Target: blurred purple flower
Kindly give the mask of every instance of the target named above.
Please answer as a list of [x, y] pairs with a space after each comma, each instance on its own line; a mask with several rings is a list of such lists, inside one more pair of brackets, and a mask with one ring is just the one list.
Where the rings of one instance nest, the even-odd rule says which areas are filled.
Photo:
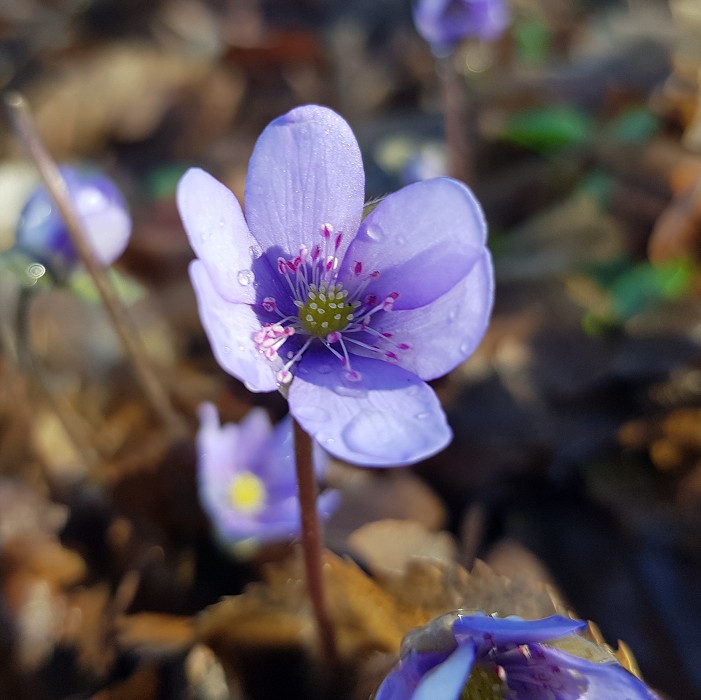
[[[132, 222], [124, 199], [117, 187], [107, 176], [95, 171], [84, 171], [65, 166], [60, 169], [77, 212], [84, 226], [88, 241], [98, 262], [107, 267], [120, 256], [126, 247], [131, 234]], [[32, 194], [22, 210], [16, 233], [16, 246], [57, 273], [66, 274], [79, 262], [79, 256], [72, 243], [64, 222], [46, 187], [40, 186]]]
[[481, 209], [466, 185], [446, 177], [415, 183], [385, 198], [363, 221], [364, 175], [359, 147], [347, 123], [331, 109], [305, 105], [270, 123], [259, 139], [250, 162], [245, 191], [245, 218], [233, 193], [204, 171], [192, 168], [180, 180], [177, 197], [181, 216], [198, 259], [190, 264], [191, 277], [198, 299], [201, 319], [220, 366], [257, 392], [288, 388], [291, 416], [330, 453], [354, 463], [386, 466], [413, 463], [439, 451], [450, 441], [451, 432], [434, 391], [425, 382], [453, 369], [473, 352], [486, 329], [493, 300], [493, 269], [486, 243], [486, 228]]
[[[459, 611], [438, 618], [425, 627], [410, 633], [403, 642], [400, 663], [385, 678], [375, 696], [375, 700], [500, 700], [655, 700], [659, 698], [647, 686], [616, 662], [612, 656], [599, 647], [574, 634], [587, 626], [585, 622], [557, 616], [531, 621], [514, 617], [495, 618], [481, 614], [464, 615]], [[583, 652], [581, 657], [557, 647], [571, 648]], [[603, 660], [587, 660], [584, 655]]]
[[[220, 541], [226, 544], [235, 544], [245, 540], [261, 543], [291, 539], [300, 532], [300, 509], [297, 490], [291, 420], [286, 418], [273, 428], [265, 411], [259, 408], [253, 408], [240, 423], [220, 425], [217, 409], [212, 403], [204, 403], [199, 408], [200, 426], [197, 438], [199, 496], [202, 507], [208, 516]], [[317, 499], [321, 517], [327, 517], [334, 511], [338, 501], [338, 492], [326, 491]], [[321, 477], [326, 467], [328, 456], [320, 449], [315, 449], [314, 458], [317, 476]]]
[[496, 39], [509, 24], [509, 12], [506, 0], [418, 0], [414, 6], [414, 20], [417, 30], [427, 42], [440, 52], [450, 48], [466, 37], [476, 37], [488, 40]]

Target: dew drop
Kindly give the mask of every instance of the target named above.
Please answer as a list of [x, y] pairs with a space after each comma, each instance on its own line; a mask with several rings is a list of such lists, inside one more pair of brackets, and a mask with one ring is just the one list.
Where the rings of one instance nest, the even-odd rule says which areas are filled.
[[329, 420], [329, 412], [325, 409], [318, 406], [307, 405], [297, 408], [296, 413], [297, 418], [302, 421], [319, 422], [323, 422]]
[[261, 257], [262, 253], [262, 249], [258, 246], [250, 246], [249, 248], [249, 252], [252, 259], [257, 259]]
[[242, 286], [247, 286], [254, 281], [254, 274], [250, 269], [239, 270], [237, 277], [238, 282]]
[[374, 226], [368, 226], [365, 230], [365, 235], [370, 241], [375, 242], [381, 242], [385, 236], [380, 229]]
[[343, 397], [354, 398], [363, 398], [367, 396], [367, 392], [365, 389], [353, 386], [347, 386], [343, 384], [338, 385], [333, 387], [333, 391], [338, 395]]
[[342, 434], [347, 446], [352, 450], [363, 456], [385, 460], [389, 455], [396, 456], [397, 462], [410, 458], [430, 447], [430, 431], [424, 432], [416, 429], [416, 425], [405, 419], [384, 411], [371, 410], [358, 413], [343, 429]]

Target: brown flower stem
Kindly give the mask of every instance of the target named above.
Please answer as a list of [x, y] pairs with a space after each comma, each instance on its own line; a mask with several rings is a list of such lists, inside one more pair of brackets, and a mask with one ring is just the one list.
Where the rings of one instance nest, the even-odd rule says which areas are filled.
[[148, 401], [173, 439], [183, 437], [189, 433], [185, 420], [175, 411], [168, 395], [148, 359], [137, 331], [125, 307], [120, 300], [104, 270], [97, 262], [90, 247], [87, 243], [83, 227], [74, 207], [65, 182], [57, 166], [46, 150], [38, 134], [26, 100], [17, 91], [5, 94], [4, 100], [15, 133], [37, 168], [67, 227], [71, 240], [95, 285], [114, 328], [133, 367], [137, 378]]
[[322, 651], [329, 661], [334, 661], [337, 657], [334, 628], [325, 604], [323, 580], [323, 557], [321, 528], [317, 507], [317, 488], [313, 465], [312, 453], [313, 445], [311, 438], [293, 418], [295, 455], [302, 528], [302, 543], [307, 582], [307, 588], [318, 629]]
[[468, 184], [472, 184], [473, 176], [473, 163], [472, 134], [474, 127], [474, 117], [466, 95], [464, 80], [456, 66], [456, 55], [452, 53], [437, 60], [437, 68], [442, 86], [444, 106], [444, 131], [448, 154], [448, 169], [449, 175]]

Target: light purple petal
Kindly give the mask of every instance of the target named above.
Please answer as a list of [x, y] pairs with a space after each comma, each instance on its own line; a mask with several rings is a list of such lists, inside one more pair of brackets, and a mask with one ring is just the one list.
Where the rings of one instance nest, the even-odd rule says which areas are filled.
[[336, 233], [343, 232], [344, 238], [339, 253], [340, 257], [359, 226], [364, 196], [364, 173], [358, 144], [348, 124], [332, 110], [321, 106], [309, 105], [294, 109], [269, 124], [259, 138], [250, 161], [245, 190], [245, 212], [250, 229], [275, 266], [278, 255], [296, 256], [302, 244], [310, 248], [321, 241], [319, 234], [323, 224], [330, 224]]
[[239, 442], [235, 457], [236, 462], [241, 465], [239, 469], [251, 470], [257, 473], [259, 469], [260, 457], [274, 440], [274, 432], [272, 424], [265, 409], [258, 407], [253, 407], [237, 425], [239, 436]]
[[341, 363], [326, 350], [310, 350], [304, 355], [289, 391], [290, 411], [300, 424], [322, 447], [335, 456], [350, 462], [370, 466], [399, 466], [413, 463], [430, 456], [443, 449], [450, 441], [452, 434], [434, 391], [416, 376], [400, 367], [378, 360], [355, 356], [352, 361], [352, 369], [361, 375], [360, 381], [351, 381], [345, 378]]
[[229, 373], [243, 382], [251, 391], [258, 392], [274, 391], [277, 387], [275, 372], [282, 362], [273, 363], [267, 360], [258, 351], [252, 339], [253, 334], [261, 328], [261, 322], [251, 306], [227, 302], [215, 289], [202, 262], [197, 259], [190, 264], [190, 276], [198, 301], [200, 318], [218, 363]]
[[505, 670], [507, 687], [517, 692], [518, 699], [535, 700], [545, 696], [544, 690], [550, 691], [549, 697], [559, 697], [577, 700], [653, 700], [660, 700], [645, 684], [615, 662], [593, 662], [545, 645], [529, 646], [530, 653], [526, 655], [515, 649], [508, 653], [499, 655], [496, 660]]
[[408, 349], [399, 350], [387, 344], [387, 350], [395, 350], [399, 365], [427, 381], [444, 375], [470, 356], [480, 342], [487, 328], [493, 303], [494, 285], [492, 260], [488, 250], [484, 249], [480, 257], [466, 276], [448, 292], [429, 305], [416, 309], [402, 311], [398, 310], [377, 314], [374, 328], [380, 332], [392, 333], [391, 341], [408, 345]]
[[339, 271], [339, 278], [351, 291], [357, 282], [354, 273], [356, 262], [362, 262], [363, 270], [361, 277], [374, 271], [379, 271], [380, 277], [368, 285], [365, 294], [375, 294], [380, 301], [393, 292], [398, 292], [399, 296], [394, 305], [394, 309], [413, 309], [428, 304], [447, 292], [465, 277], [478, 260], [483, 256], [486, 237], [486, 226], [480, 206], [468, 188], [460, 182], [447, 178], [438, 178], [409, 185], [385, 198], [363, 222], [357, 235], [346, 253]]
[[252, 304], [259, 300], [256, 296], [261, 289], [266, 290], [262, 296], [275, 295], [277, 274], [269, 265], [266, 258], [261, 259], [262, 249], [250, 232], [237, 199], [226, 186], [201, 169], [191, 168], [182, 176], [177, 189], [177, 203], [185, 229], [194, 252], [203, 263], [216, 290], [228, 301]]
[[458, 700], [470, 674], [475, 658], [475, 648], [470, 644], [464, 644], [459, 646], [446, 660], [427, 673], [419, 683], [413, 695], [411, 700]]
[[557, 615], [537, 620], [525, 620], [513, 617], [503, 618], [497, 618], [481, 615], [476, 615], [458, 618], [453, 625], [453, 631], [459, 643], [461, 639], [469, 638], [480, 644], [483, 642], [491, 646], [527, 644], [555, 639], [572, 633], [586, 627], [586, 623], [580, 620], [575, 620]]

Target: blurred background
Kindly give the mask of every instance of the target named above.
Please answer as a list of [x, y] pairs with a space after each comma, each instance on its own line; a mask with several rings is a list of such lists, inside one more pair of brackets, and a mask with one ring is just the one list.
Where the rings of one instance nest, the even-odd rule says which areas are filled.
[[[701, 251], [701, 7], [696, 0], [510, 0], [510, 26], [495, 40], [468, 38], [446, 59], [437, 59], [413, 26], [410, 0], [4, 0], [0, 5], [0, 88], [24, 94], [47, 149], [59, 163], [87, 164], [109, 175], [121, 189], [133, 219], [132, 239], [111, 273], [159, 376], [195, 435], [197, 405], [214, 400], [224, 420], [237, 421], [255, 404], [280, 419], [286, 403], [277, 395], [253, 395], [216, 365], [202, 331], [186, 269], [192, 255], [175, 207], [175, 183], [191, 164], [206, 168], [242, 198], [248, 160], [256, 138], [269, 121], [301, 103], [327, 104], [349, 121], [359, 140], [366, 168], [368, 200], [413, 181], [454, 171], [444, 134], [446, 60], [459, 78], [464, 170], [486, 213], [497, 274], [496, 307], [487, 337], [470, 361], [434, 384], [456, 435], [448, 450], [409, 470], [361, 470], [335, 465], [344, 505], [326, 527], [329, 546], [348, 553], [348, 533], [367, 520], [414, 518], [430, 532], [450, 531], [456, 560], [468, 568], [479, 557], [501, 573], [548, 580], [580, 616], [596, 621], [608, 641], [626, 640], [649, 683], [672, 698], [701, 698]], [[79, 272], [60, 286], [36, 268], [6, 264], [0, 275], [0, 696], [19, 698], [216, 697], [192, 694], [193, 658], [179, 653], [189, 617], [256, 577], [256, 564], [232, 559], [213, 543], [197, 499], [193, 439], [170, 440], [145, 401], [88, 276]], [[39, 179], [5, 118], [0, 125], [0, 251], [11, 257], [22, 206]], [[163, 615], [142, 628], [114, 626], [120, 615], [146, 611]]]

